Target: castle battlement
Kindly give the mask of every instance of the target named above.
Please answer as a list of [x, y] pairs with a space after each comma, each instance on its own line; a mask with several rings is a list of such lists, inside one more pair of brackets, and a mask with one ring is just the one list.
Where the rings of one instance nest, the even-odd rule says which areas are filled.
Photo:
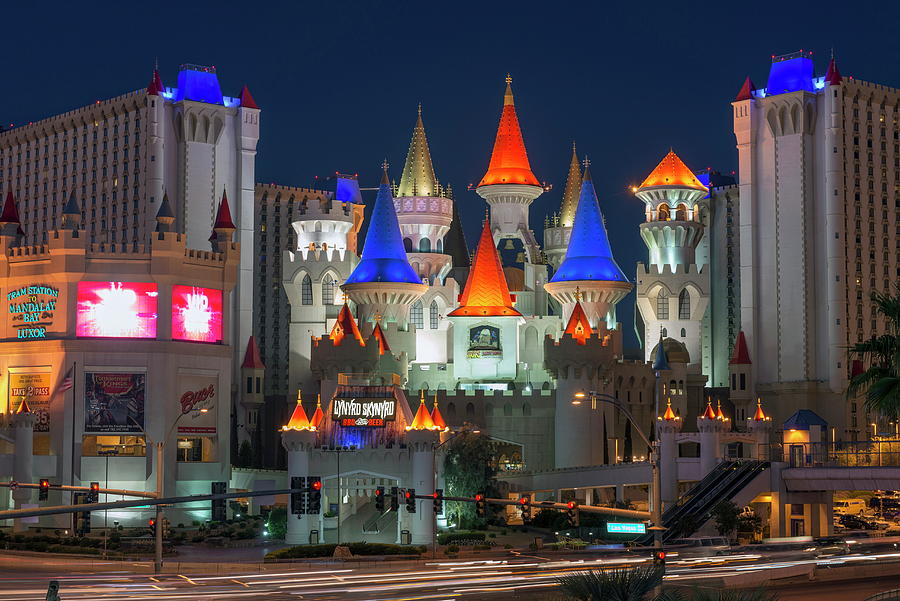
[[286, 250], [285, 262], [301, 264], [305, 266], [312, 266], [321, 265], [324, 267], [331, 266], [337, 263], [342, 263], [350, 259], [346, 248], [341, 249], [335, 248], [322, 249], [318, 247], [312, 251], [308, 246], [294, 251]]
[[695, 264], [691, 264], [687, 266], [678, 263], [674, 268], [669, 264], [665, 264], [661, 267], [657, 265], [648, 265], [642, 262], [637, 262], [637, 273], [638, 277], [645, 276], [670, 276], [677, 275], [694, 276], [707, 275], [706, 271], [703, 267], [699, 267]]

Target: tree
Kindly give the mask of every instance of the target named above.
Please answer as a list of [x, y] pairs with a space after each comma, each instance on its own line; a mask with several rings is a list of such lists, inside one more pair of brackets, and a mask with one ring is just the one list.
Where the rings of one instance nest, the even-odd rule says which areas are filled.
[[[489, 497], [498, 495], [499, 491], [495, 480], [496, 472], [493, 460], [493, 450], [488, 437], [474, 432], [462, 431], [450, 444], [444, 460], [444, 477], [448, 496], [472, 497], [481, 491]], [[483, 525], [483, 520], [477, 519], [474, 503], [464, 502], [448, 502], [447, 507], [450, 514], [456, 516], [456, 525], [462, 528], [467, 528]], [[488, 504], [488, 512], [493, 511]]]
[[[564, 576], [558, 579], [560, 587], [568, 599], [580, 601], [644, 601], [663, 581], [664, 567], [640, 566], [632, 569], [594, 570], [580, 572]], [[670, 596], [667, 592], [662, 596], [651, 597], [656, 601], [661, 601], [665, 599], [680, 600], [679, 596]]]
[[851, 355], [862, 361], [869, 368], [851, 379], [847, 393], [848, 397], [865, 394], [865, 409], [896, 420], [900, 414], [900, 284], [895, 284], [894, 293], [886, 292], [873, 292], [871, 297], [874, 304], [875, 312], [886, 318], [887, 332], [879, 336], [874, 334], [869, 340], [857, 343], [851, 349]]
[[254, 455], [252, 446], [249, 441], [245, 440], [240, 445], [237, 458], [237, 467], [247, 468], [252, 467], [253, 461], [253, 455]]
[[267, 518], [266, 527], [269, 534], [270, 538], [274, 539], [283, 540], [286, 534], [287, 518], [287, 512], [285, 507], [275, 507], [269, 514]]
[[717, 504], [713, 509], [712, 516], [718, 533], [723, 536], [729, 535], [737, 530], [740, 520], [741, 510], [733, 501], [725, 500]]

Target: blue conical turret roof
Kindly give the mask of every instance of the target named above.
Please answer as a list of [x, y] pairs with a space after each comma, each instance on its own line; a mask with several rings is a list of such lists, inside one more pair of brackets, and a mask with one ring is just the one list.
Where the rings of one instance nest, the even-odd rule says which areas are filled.
[[583, 281], [607, 281], [628, 282], [627, 278], [614, 260], [589, 169], [586, 166], [572, 231], [565, 258], [550, 282]]
[[364, 244], [361, 260], [344, 284], [377, 282], [409, 283], [422, 284], [421, 279], [410, 266], [404, 247], [386, 169], [376, 197]]

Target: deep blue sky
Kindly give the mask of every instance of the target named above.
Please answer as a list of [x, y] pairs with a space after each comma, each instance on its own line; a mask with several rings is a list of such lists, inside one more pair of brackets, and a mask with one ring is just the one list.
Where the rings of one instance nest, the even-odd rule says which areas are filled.
[[[532, 205], [532, 227], [540, 235], [544, 215], [559, 207], [572, 140], [592, 159], [592, 171], [617, 261], [631, 278], [635, 263], [647, 255], [636, 228], [642, 217], [641, 205], [625, 188], [646, 176], [671, 145], [693, 170], [711, 166], [727, 173], [736, 168], [730, 103], [747, 74], [764, 87], [771, 55], [812, 48], [820, 75], [833, 46], [843, 75], [900, 87], [899, 8], [892, 2], [709, 3], [667, 2], [481, 2], [307, 2], [49, 3], [34, 11], [25, 2], [5, 7], [3, 83], [0, 122], [21, 124], [144, 86], [157, 56], [165, 85], [174, 85], [179, 63], [216, 64], [224, 93], [234, 96], [246, 82], [263, 112], [257, 167], [258, 180], [309, 186], [315, 174], [358, 172], [363, 185], [375, 185], [383, 157], [392, 162], [392, 175], [399, 176], [420, 101], [438, 178], [453, 185], [470, 244], [475, 241], [485, 203], [465, 186], [479, 180], [487, 166], [502, 103], [503, 77], [511, 71], [519, 116], [534, 173], [556, 187]], [[632, 297], [621, 302], [620, 318], [630, 332]]]

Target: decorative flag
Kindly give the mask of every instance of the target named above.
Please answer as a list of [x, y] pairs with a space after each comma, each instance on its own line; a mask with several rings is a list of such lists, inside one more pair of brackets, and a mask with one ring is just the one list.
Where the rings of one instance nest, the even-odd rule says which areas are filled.
[[59, 392], [63, 392], [73, 388], [74, 384], [74, 367], [70, 367], [66, 373], [59, 388]]

